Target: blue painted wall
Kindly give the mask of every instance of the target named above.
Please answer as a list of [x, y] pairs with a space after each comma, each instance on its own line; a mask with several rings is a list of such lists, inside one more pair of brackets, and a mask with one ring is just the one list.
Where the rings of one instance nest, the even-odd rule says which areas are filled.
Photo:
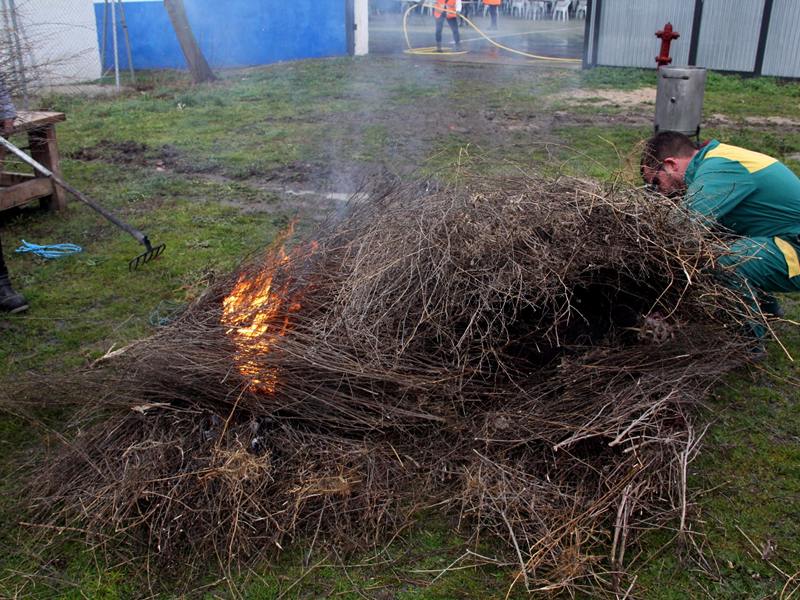
[[[286, 60], [341, 55], [347, 54], [344, 0], [209, 0], [184, 0], [188, 16], [196, 37], [210, 65], [215, 68], [257, 65]], [[124, 7], [131, 43], [134, 67], [138, 69], [169, 68], [185, 68], [186, 64], [162, 1], [158, 0], [124, 0]], [[104, 3], [95, 1], [98, 40], [102, 49]], [[117, 14], [121, 68], [127, 68], [127, 61], [122, 28]], [[107, 67], [113, 64], [110, 17], [109, 11], [105, 63]]]

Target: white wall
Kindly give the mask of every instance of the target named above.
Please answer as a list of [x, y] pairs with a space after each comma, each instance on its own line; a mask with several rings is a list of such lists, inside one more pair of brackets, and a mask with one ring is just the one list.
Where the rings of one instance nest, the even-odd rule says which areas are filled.
[[[33, 69], [36, 84], [47, 86], [52, 85], [75, 84], [100, 78], [101, 70], [93, 0], [15, 0], [19, 24], [23, 34], [21, 40], [27, 65]], [[0, 22], [4, 30], [0, 34], [8, 36], [8, 18]], [[3, 0], [8, 7], [8, 0]]]
[[356, 28], [354, 42], [354, 55], [365, 55], [368, 53], [369, 39], [369, 13], [368, 0], [354, 0], [354, 13]]

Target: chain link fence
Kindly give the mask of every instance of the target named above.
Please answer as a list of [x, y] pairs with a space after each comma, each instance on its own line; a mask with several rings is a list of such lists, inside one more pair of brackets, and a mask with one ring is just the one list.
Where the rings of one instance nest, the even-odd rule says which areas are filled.
[[28, 108], [34, 97], [53, 92], [71, 94], [78, 93], [103, 93], [104, 88], [113, 90], [115, 86], [101, 86], [102, 69], [94, 2], [90, 0], [0, 0], [0, 69], [7, 85], [21, 108]]

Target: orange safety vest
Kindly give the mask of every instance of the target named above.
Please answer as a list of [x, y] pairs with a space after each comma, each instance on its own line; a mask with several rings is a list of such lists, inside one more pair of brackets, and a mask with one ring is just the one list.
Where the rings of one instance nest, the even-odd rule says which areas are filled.
[[441, 17], [442, 13], [446, 13], [447, 19], [452, 19], [457, 17], [456, 6], [456, 0], [436, 0], [433, 14], [436, 19]]
[[497, 6], [501, 5], [501, 1], [503, 0], [483, 0], [483, 3], [486, 5], [493, 5]]

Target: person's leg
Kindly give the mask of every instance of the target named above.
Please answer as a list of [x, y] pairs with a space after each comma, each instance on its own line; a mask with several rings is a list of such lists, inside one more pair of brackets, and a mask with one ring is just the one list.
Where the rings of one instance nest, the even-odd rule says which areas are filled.
[[451, 29], [454, 41], [457, 49], [460, 49], [460, 36], [458, 22], [458, 18], [454, 18], [452, 19], [448, 19], [448, 23]]
[[749, 283], [750, 287], [766, 292], [795, 292], [800, 291], [800, 276], [789, 277], [787, 262], [787, 257], [773, 238], [764, 237], [741, 238], [730, 245], [728, 253], [720, 257], [719, 262], [721, 266], [733, 269], [738, 276]]
[[498, 5], [490, 5], [489, 9], [491, 20], [491, 29], [497, 29], [497, 19]]
[[[760, 237], [756, 238], [742, 238], [731, 244], [726, 255], [720, 257], [719, 264], [727, 269], [723, 277], [727, 285], [740, 291], [753, 311], [779, 316], [780, 308], [776, 300], [771, 294], [777, 292], [800, 292], [800, 276], [789, 277], [787, 257], [773, 238]], [[753, 324], [752, 328], [757, 335], [765, 334], [763, 326]], [[788, 250], [791, 256], [792, 246], [789, 244]]]
[[8, 277], [8, 271], [5, 263], [2, 250], [2, 241], [0, 237], [0, 277]]
[[435, 35], [436, 47], [437, 51], [441, 51], [442, 36], [443, 22], [445, 18], [443, 14], [441, 17], [435, 18]]
[[764, 293], [759, 299], [759, 303], [761, 310], [765, 315], [779, 318], [783, 318], [785, 316], [785, 312], [782, 307], [777, 298], [773, 294]]
[[2, 243], [0, 240], [0, 312], [15, 313], [21, 312], [28, 309], [28, 304], [24, 297], [13, 290], [11, 286], [6, 265], [5, 264], [2, 253]]

